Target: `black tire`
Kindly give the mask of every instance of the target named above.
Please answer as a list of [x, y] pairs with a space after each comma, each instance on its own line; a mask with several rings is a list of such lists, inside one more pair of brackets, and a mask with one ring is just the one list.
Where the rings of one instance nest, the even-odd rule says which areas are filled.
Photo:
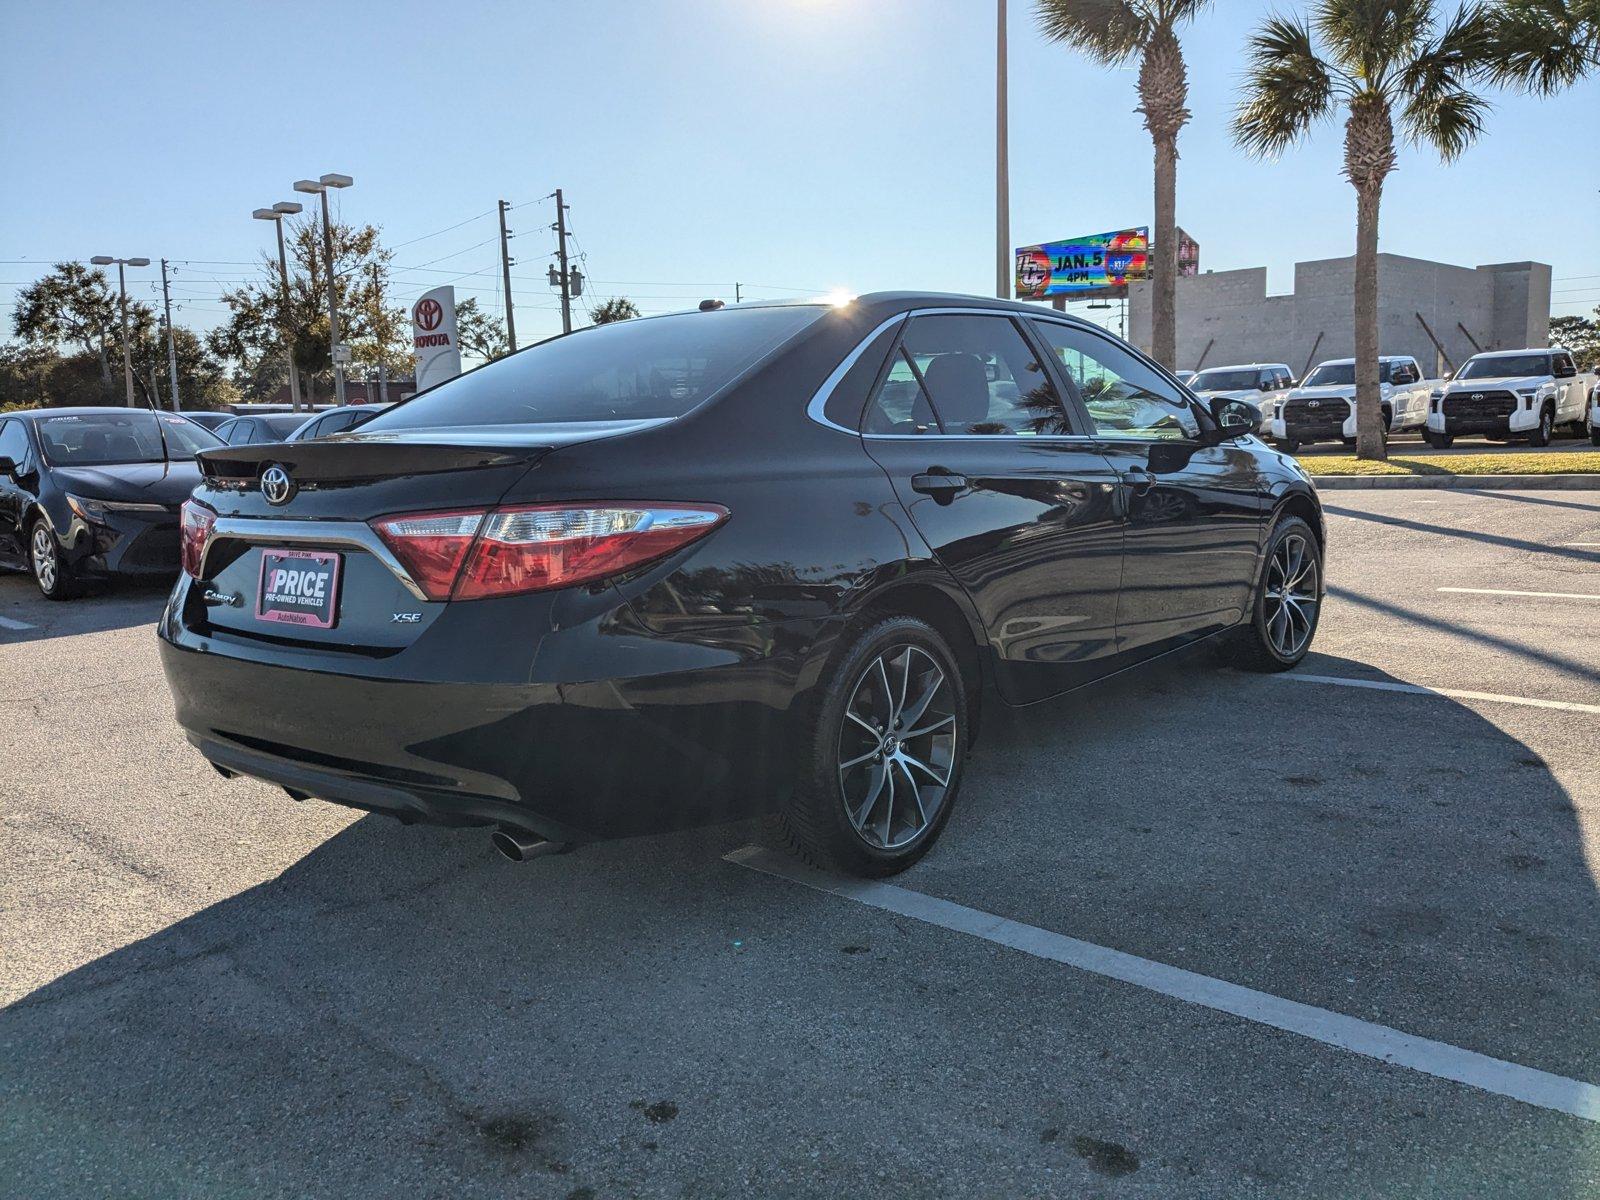
[[[1234, 664], [1249, 670], [1274, 672], [1292, 669], [1305, 657], [1314, 639], [1318, 627], [1323, 596], [1322, 549], [1309, 525], [1301, 518], [1285, 515], [1276, 524], [1268, 541], [1260, 576], [1253, 595], [1249, 620], [1238, 627], [1233, 636], [1231, 657]], [[1309, 582], [1310, 602], [1302, 598], [1290, 605], [1269, 603], [1269, 596], [1280, 577], [1280, 551], [1288, 546], [1291, 558], [1296, 541], [1309, 557], [1314, 576]], [[1285, 611], [1283, 627], [1276, 625], [1278, 611], [1291, 608], [1307, 621], [1302, 641], [1286, 650], [1280, 633], [1282, 629], [1294, 630], [1291, 613]], [[1291, 589], [1291, 598], [1298, 593]]]
[[1435, 449], [1448, 449], [1453, 445], [1454, 439], [1453, 435], [1437, 433], [1430, 430], [1424, 434], [1425, 440], [1429, 446]]
[[1341, 442], [1346, 449], [1353, 449], [1357, 446], [1358, 442], [1357, 438], [1351, 438], [1341, 437]]
[[40, 516], [30, 526], [28, 538], [28, 561], [31, 573], [42, 594], [48, 599], [58, 601], [71, 599], [80, 593], [80, 586], [62, 555], [60, 545], [47, 521]]
[[1549, 445], [1553, 433], [1554, 417], [1553, 410], [1547, 405], [1541, 409], [1539, 424], [1528, 436], [1528, 442], [1531, 447], [1541, 448]]
[[[820, 868], [868, 877], [883, 877], [903, 871], [921, 858], [939, 837], [957, 800], [971, 726], [968, 688], [955, 657], [941, 636], [928, 624], [905, 615], [882, 618], [860, 633], [837, 658], [813, 716], [802, 751], [800, 776], [793, 793], [776, 815], [777, 826], [793, 850]], [[930, 698], [922, 710], [923, 729], [938, 723], [941, 729], [899, 742], [896, 719], [925, 695]], [[895, 689], [903, 689], [900, 705], [895, 703]], [[926, 774], [914, 770], [909, 761], [924, 766]]]
[[1600, 426], [1595, 426], [1591, 425], [1588, 429], [1589, 438], [1591, 445], [1600, 446]]
[[1290, 438], [1276, 439], [1276, 446], [1286, 453], [1292, 454], [1297, 453], [1301, 446], [1300, 440]]

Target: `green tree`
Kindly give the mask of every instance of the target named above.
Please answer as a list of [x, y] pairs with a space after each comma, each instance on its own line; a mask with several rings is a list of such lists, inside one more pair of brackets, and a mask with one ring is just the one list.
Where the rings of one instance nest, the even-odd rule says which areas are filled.
[[1484, 34], [1483, 11], [1474, 5], [1444, 17], [1434, 0], [1316, 0], [1310, 21], [1288, 16], [1269, 16], [1249, 41], [1249, 63], [1234, 127], [1235, 140], [1254, 156], [1275, 156], [1304, 139], [1316, 124], [1345, 112], [1344, 173], [1357, 194], [1357, 219], [1354, 310], [1357, 389], [1357, 456], [1366, 459], [1386, 458], [1386, 436], [1380, 410], [1377, 253], [1382, 188], [1397, 162], [1395, 118], [1408, 142], [1433, 148], [1446, 163], [1457, 157], [1481, 134], [1487, 103], [1467, 86], [1482, 62]]
[[456, 313], [459, 345], [469, 356], [486, 361], [492, 361], [507, 354], [509, 346], [503, 320], [497, 316], [483, 310], [473, 296], [456, 302]]
[[[120, 355], [118, 298], [109, 285], [104, 272], [73, 262], [62, 262], [41, 279], [21, 290], [13, 317], [14, 333], [29, 345], [52, 348], [72, 347], [94, 356], [99, 365], [103, 394], [97, 401], [103, 403], [115, 389], [111, 363], [114, 355]], [[153, 313], [145, 304], [129, 300], [129, 320], [134, 326], [153, 319]]]
[[[230, 318], [207, 338], [210, 352], [237, 364], [235, 378], [244, 388], [262, 385], [262, 360], [275, 354], [280, 362], [286, 330], [294, 360], [308, 388], [307, 400], [315, 400], [317, 386], [332, 384], [331, 342], [326, 307], [326, 261], [320, 220], [309, 215], [291, 221], [285, 230], [290, 267], [289, 301], [285, 307], [276, 252], [263, 252], [258, 280], [221, 295], [230, 312]], [[377, 227], [333, 223], [333, 279], [341, 323], [341, 339], [351, 347], [354, 360], [374, 366], [380, 359], [409, 372], [410, 356], [402, 341], [407, 316], [389, 300], [391, 253], [382, 247]], [[274, 391], [285, 379], [280, 375], [267, 390]]]
[[1176, 279], [1177, 275], [1176, 180], [1179, 132], [1188, 121], [1186, 65], [1176, 30], [1206, 9], [1210, 0], [1038, 0], [1037, 21], [1045, 38], [1073, 46], [1101, 65], [1115, 67], [1139, 58], [1138, 107], [1154, 145], [1154, 236], [1152, 249], [1152, 356], [1170, 369], [1176, 366]]
[[1484, 75], [1500, 85], [1520, 87], [1536, 94], [1548, 95], [1560, 91], [1600, 68], [1600, 0], [1501, 0], [1488, 11]]
[[1596, 306], [1593, 317], [1571, 316], [1551, 317], [1549, 339], [1551, 345], [1561, 345], [1572, 351], [1575, 361], [1595, 369], [1600, 362], [1600, 306]]
[[634, 302], [625, 297], [614, 297], [601, 302], [589, 310], [589, 316], [592, 324], [599, 325], [640, 317], [641, 312]]

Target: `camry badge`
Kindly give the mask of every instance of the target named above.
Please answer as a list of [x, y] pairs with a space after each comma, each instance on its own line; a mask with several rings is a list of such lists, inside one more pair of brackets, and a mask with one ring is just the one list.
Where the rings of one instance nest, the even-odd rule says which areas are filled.
[[261, 474], [261, 488], [263, 496], [270, 505], [283, 505], [291, 499], [296, 489], [293, 481], [284, 468], [278, 465], [271, 465]]

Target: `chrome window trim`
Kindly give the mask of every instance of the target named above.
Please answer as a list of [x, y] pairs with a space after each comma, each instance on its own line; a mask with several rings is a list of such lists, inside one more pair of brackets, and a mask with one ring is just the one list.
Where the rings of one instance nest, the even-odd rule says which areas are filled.
[[208, 557], [212, 546], [219, 538], [231, 538], [255, 545], [307, 544], [340, 546], [364, 550], [379, 560], [417, 600], [427, 603], [429, 598], [371, 527], [361, 522], [306, 520], [270, 520], [217, 517], [201, 552], [200, 577], [205, 578]]
[[[835, 389], [871, 343], [886, 330], [895, 325], [921, 315], [975, 315], [1018, 320], [1046, 320], [1075, 329], [1091, 329], [1095, 327], [1051, 311], [1037, 313], [1008, 309], [965, 306], [938, 306], [911, 309], [888, 318], [862, 339], [823, 382], [808, 403], [806, 413], [811, 420], [827, 428], [865, 439], [882, 440], [972, 439], [992, 442], [998, 438], [1019, 435], [927, 434], [870, 434], [842, 426], [824, 416], [825, 407]], [[1037, 435], [1022, 440], [1035, 441], [1062, 441], [1079, 443], [1103, 440], [1089, 435]]]
[[813, 421], [825, 427], [854, 436], [862, 436], [859, 429], [849, 429], [827, 418], [824, 411], [835, 389], [869, 346], [885, 331], [909, 318], [910, 313], [899, 313], [882, 322], [860, 341], [821, 384], [807, 405], [806, 414]]

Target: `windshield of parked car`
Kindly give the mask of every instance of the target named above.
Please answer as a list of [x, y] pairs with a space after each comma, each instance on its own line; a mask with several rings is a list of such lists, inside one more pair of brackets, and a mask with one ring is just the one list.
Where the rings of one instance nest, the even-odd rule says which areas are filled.
[[1260, 369], [1241, 369], [1215, 369], [1201, 372], [1188, 384], [1192, 391], [1219, 391], [1258, 390], [1261, 378]]
[[35, 424], [46, 462], [55, 466], [92, 466], [194, 459], [196, 452], [225, 444], [208, 430], [179, 416], [132, 411], [114, 414], [70, 414], [40, 418]]
[[1531, 354], [1481, 357], [1472, 358], [1463, 368], [1456, 378], [1462, 379], [1536, 376], [1551, 374], [1550, 360], [1547, 355]]
[[[1301, 387], [1346, 386], [1355, 384], [1355, 366], [1352, 362], [1319, 364], [1302, 382]], [[1396, 367], [1402, 365], [1391, 361], [1380, 361], [1380, 382], [1393, 383], [1393, 374]]]
[[362, 434], [431, 427], [621, 421], [679, 417], [704, 401], [772, 350], [826, 312], [823, 306], [802, 305], [700, 312], [616, 322], [546, 341], [446, 382], [373, 418], [359, 428]]

